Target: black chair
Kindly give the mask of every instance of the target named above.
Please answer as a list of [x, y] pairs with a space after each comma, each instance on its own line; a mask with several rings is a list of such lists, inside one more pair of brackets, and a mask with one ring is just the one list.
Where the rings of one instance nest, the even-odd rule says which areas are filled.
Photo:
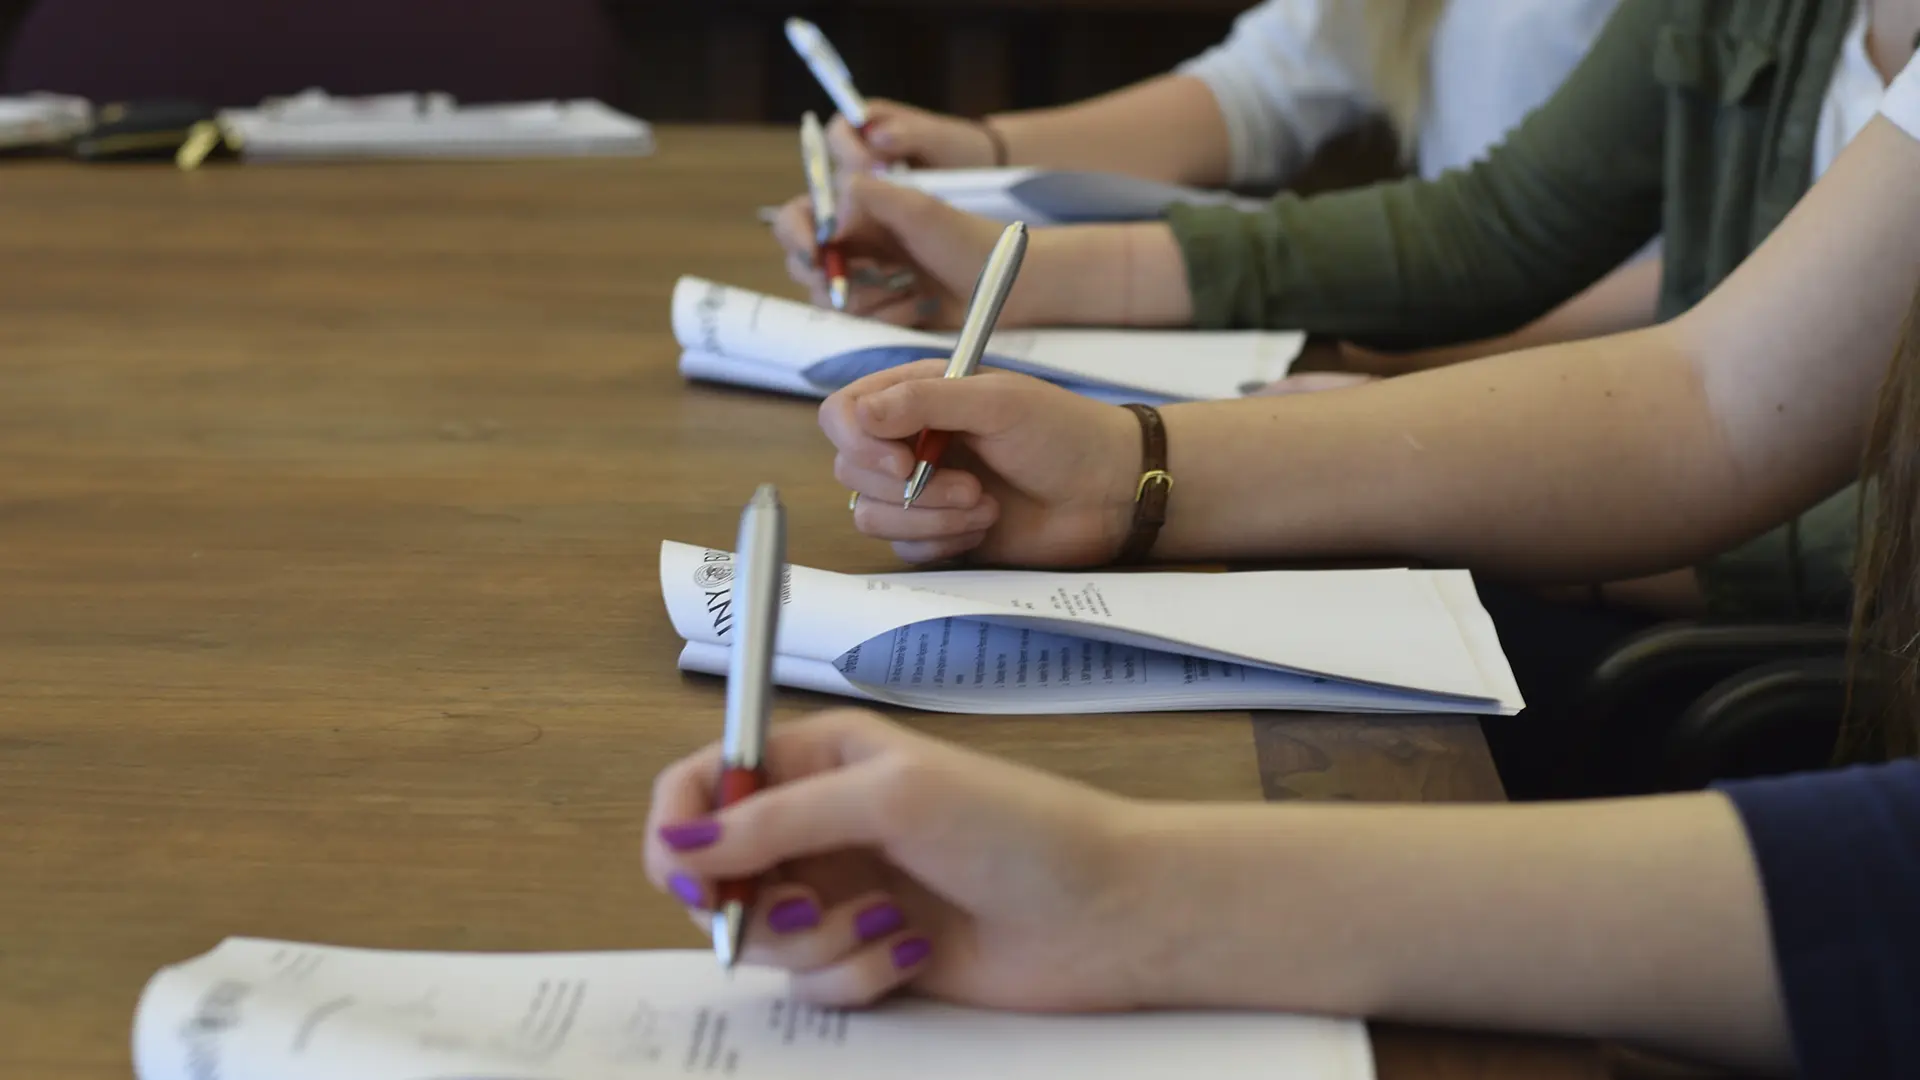
[[1740, 623], [1680, 622], [1658, 625], [1625, 641], [1594, 667], [1584, 688], [1580, 705], [1590, 724], [1665, 716], [1672, 717], [1635, 787], [1647, 791], [1695, 790], [1718, 780], [1779, 774], [1823, 767], [1832, 762], [1846, 700], [1847, 627], [1836, 623]]

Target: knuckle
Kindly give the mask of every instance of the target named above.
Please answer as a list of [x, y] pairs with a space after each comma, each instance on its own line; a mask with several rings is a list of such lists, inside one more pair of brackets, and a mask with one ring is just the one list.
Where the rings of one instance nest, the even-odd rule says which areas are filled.
[[682, 760], [669, 765], [656, 774], [652, 786], [653, 805], [657, 809], [663, 803], [670, 800], [679, 787], [689, 765], [688, 761]]
[[802, 971], [822, 968], [840, 959], [846, 948], [845, 935], [824, 928], [787, 937], [771, 947], [769, 953], [779, 966]]
[[[850, 460], [846, 454], [842, 453], [835, 456], [833, 467], [833, 475], [837, 483], [848, 488], [855, 488], [860, 478], [858, 467]], [[856, 507], [856, 516], [858, 511]]]
[[879, 970], [876, 961], [875, 965], [864, 965], [849, 979], [846, 991], [849, 1006], [859, 1008], [874, 1005], [896, 988], [899, 978], [890, 972]]
[[876, 772], [873, 795], [873, 810], [877, 819], [910, 833], [919, 825], [926, 803], [926, 795], [938, 781], [937, 769], [915, 746], [901, 746], [890, 753]]

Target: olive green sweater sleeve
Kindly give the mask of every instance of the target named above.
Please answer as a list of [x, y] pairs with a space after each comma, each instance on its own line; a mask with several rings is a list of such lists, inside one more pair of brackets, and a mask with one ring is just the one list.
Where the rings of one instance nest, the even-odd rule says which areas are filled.
[[1665, 97], [1652, 69], [1657, 38], [1668, 16], [1666, 0], [1625, 0], [1588, 54], [1559, 90], [1481, 162], [1430, 181], [1412, 180], [1306, 198], [1284, 195], [1260, 210], [1177, 205], [1168, 219], [1185, 261], [1195, 324], [1204, 328], [1268, 327], [1307, 330], [1386, 347], [1411, 347], [1477, 338], [1511, 331], [1552, 309], [1613, 269], [1660, 231]]

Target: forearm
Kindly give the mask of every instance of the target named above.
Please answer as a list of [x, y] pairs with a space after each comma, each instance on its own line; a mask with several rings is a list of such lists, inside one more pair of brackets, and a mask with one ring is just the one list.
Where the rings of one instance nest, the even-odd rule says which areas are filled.
[[1020, 302], [1020, 322], [1033, 325], [1148, 326], [1182, 326], [1190, 323], [1192, 310], [1182, 258], [1170, 230], [1162, 224], [1103, 224], [1050, 227], [1033, 231], [1015, 296]]
[[997, 115], [987, 118], [1006, 144], [1010, 164], [1113, 172], [1168, 182], [1207, 187], [1221, 186], [1227, 178], [1230, 151], [1227, 130], [1211, 91], [1195, 77], [1168, 74], [1072, 105]]
[[1143, 992], [1152, 1004], [1304, 1011], [1624, 1039], [1779, 1072], [1790, 1066], [1790, 1051], [1759, 882], [1738, 816], [1720, 796], [1696, 794], [1655, 799], [1529, 807], [1149, 807], [1142, 810], [1141, 939], [1153, 943], [1141, 960]]
[[1744, 485], [1693, 363], [1669, 327], [1633, 335], [1493, 358], [1326, 395], [1266, 397], [1165, 407], [1170, 471], [1176, 480], [1156, 554], [1163, 558], [1366, 556], [1414, 557], [1543, 582], [1589, 582], [1670, 570], [1761, 530], [1819, 481], [1810, 462], [1776, 475], [1769, 490]]
[[1625, 332], [1651, 325], [1656, 319], [1662, 264], [1651, 256], [1624, 266], [1541, 318], [1509, 334], [1451, 346], [1401, 353], [1365, 353], [1353, 356], [1352, 369], [1370, 374], [1395, 375], [1432, 369], [1514, 351]]

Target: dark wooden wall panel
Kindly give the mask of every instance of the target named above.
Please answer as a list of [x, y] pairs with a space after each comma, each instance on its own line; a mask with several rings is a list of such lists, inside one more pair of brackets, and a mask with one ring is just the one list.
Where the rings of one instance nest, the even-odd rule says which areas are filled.
[[[785, 41], [780, 23], [792, 13], [819, 23], [845, 56], [864, 92], [968, 116], [1080, 100], [1167, 70], [1224, 38], [1248, 0], [670, 0], [602, 0], [625, 47], [613, 104], [658, 122], [721, 121], [793, 123], [806, 108], [828, 114], [831, 104]], [[1344, 140], [1297, 187], [1345, 186], [1394, 171], [1392, 145], [1381, 130], [1371, 129]], [[0, 57], [9, 31], [34, 0], [0, 0]], [[539, 18], [539, 0], [528, 0], [529, 18]]]
[[873, 0], [772, 4], [759, 0], [700, 0], [696, 3], [664, 3], [659, 0], [611, 0], [629, 42], [628, 107], [656, 120], [795, 121], [803, 110], [832, 108], [786, 43], [779, 24], [791, 13], [816, 21], [844, 54], [863, 92], [966, 115], [1081, 99], [1166, 70], [1224, 37], [1242, 0], [1032, 0], [1028, 2]]

